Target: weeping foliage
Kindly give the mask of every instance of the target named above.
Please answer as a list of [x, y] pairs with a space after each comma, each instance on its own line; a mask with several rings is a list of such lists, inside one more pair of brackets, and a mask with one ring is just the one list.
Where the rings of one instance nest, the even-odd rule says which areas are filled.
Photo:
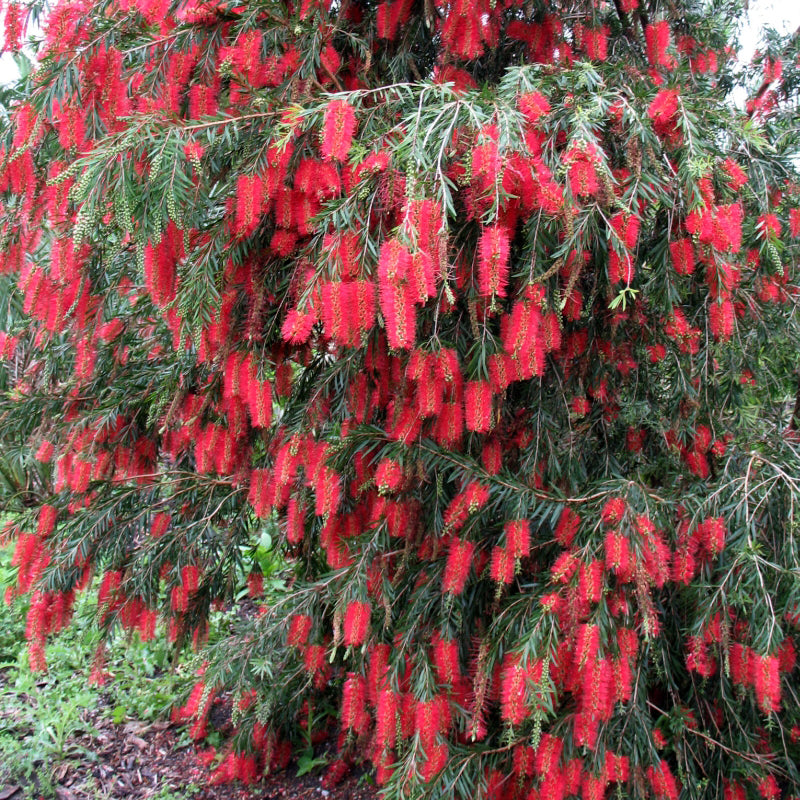
[[[742, 70], [730, 53], [737, 3], [687, 0], [505, 0], [208, 3], [196, 0], [60, 0], [46, 16], [35, 70], [16, 88], [0, 151], [1, 477], [19, 576], [7, 600], [30, 593], [30, 665], [44, 670], [46, 637], [66, 624], [77, 592], [98, 591], [98, 624], [200, 648], [204, 672], [174, 713], [200, 741], [215, 697], [232, 696], [235, 734], [210, 763], [212, 780], [251, 780], [286, 765], [295, 744], [329, 737], [337, 754], [328, 781], [366, 761], [387, 797], [526, 798], [772, 798], [800, 793], [800, 717], [795, 655], [800, 624], [798, 314], [797, 44], [773, 36], [755, 65]], [[261, 601], [259, 571], [246, 574], [265, 527], [285, 560], [286, 588]], [[244, 610], [221, 640], [204, 645], [209, 611], [243, 600]], [[40, 8], [5, 3], [6, 46], [20, 46], [26, 17]], [[751, 95], [746, 112], [735, 107], [730, 92], [743, 84]], [[100, 648], [91, 679], [106, 680]]]

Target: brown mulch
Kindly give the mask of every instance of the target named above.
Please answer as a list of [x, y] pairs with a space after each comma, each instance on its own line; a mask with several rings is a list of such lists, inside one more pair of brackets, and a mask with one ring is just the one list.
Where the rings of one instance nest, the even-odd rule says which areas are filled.
[[[328, 789], [322, 787], [323, 773], [308, 774], [298, 778], [294, 766], [249, 786], [238, 784], [210, 785], [208, 769], [199, 764], [196, 747], [180, 743], [179, 730], [169, 722], [159, 721], [148, 724], [135, 721], [115, 725], [102, 709], [85, 712], [86, 727], [94, 732], [77, 734], [70, 742], [71, 757], [58, 764], [41, 766], [52, 771], [57, 800], [142, 800], [170, 791], [178, 798], [197, 800], [336, 800], [377, 800], [377, 791], [365, 781], [363, 775], [353, 773], [334, 788]], [[38, 784], [34, 775], [33, 786], [5, 785], [0, 780], [0, 800], [22, 800]], [[85, 753], [82, 757], [75, 757], [76, 752]]]

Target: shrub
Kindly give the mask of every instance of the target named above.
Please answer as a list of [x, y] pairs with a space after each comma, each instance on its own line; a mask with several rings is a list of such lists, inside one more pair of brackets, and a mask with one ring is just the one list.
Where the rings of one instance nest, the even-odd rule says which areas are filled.
[[[773, 42], [754, 68], [742, 73], [728, 48], [732, 3], [540, 0], [530, 3], [221, 3], [61, 2], [47, 16], [37, 71], [25, 81], [2, 149], [3, 270], [9, 301], [20, 308], [2, 339], [10, 387], [0, 402], [5, 433], [28, 443], [27, 461], [53, 465], [41, 487], [15, 510], [17, 592], [31, 594], [28, 630], [32, 665], [44, 668], [44, 638], [68, 621], [74, 595], [99, 576], [98, 625], [118, 626], [202, 647], [210, 608], [240, 600], [253, 552], [266, 528], [286, 561], [286, 588], [241, 616], [228, 638], [207, 648], [205, 671], [176, 715], [201, 739], [214, 697], [232, 692], [234, 739], [214, 764], [214, 780], [249, 779], [286, 763], [291, 747], [335, 736], [338, 776], [353, 760], [369, 760], [387, 797], [600, 798], [614, 785], [622, 797], [738, 797], [800, 792], [795, 655], [799, 595], [796, 509], [800, 500], [796, 392], [797, 305], [796, 41]], [[747, 113], [732, 104], [731, 89], [744, 81], [755, 86]], [[20, 7], [10, 4], [6, 25], [14, 30]]]

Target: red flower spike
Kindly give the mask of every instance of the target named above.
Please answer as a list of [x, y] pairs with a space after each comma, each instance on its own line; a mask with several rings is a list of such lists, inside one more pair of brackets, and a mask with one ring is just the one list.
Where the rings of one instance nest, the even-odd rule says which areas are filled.
[[515, 572], [515, 558], [505, 549], [497, 546], [492, 549], [490, 565], [490, 574], [493, 581], [499, 584], [510, 584], [513, 580]]
[[360, 675], [350, 672], [344, 682], [341, 709], [341, 718], [342, 726], [360, 733], [364, 733], [370, 719], [366, 711], [367, 695], [367, 687], [365, 679]]
[[472, 564], [475, 547], [474, 543], [454, 538], [451, 542], [443, 577], [442, 591], [451, 593], [458, 596], [463, 592]]
[[506, 548], [512, 557], [517, 558], [524, 558], [528, 556], [530, 551], [530, 525], [528, 521], [524, 519], [507, 521], [504, 526], [504, 531], [506, 539]]
[[394, 746], [397, 735], [397, 725], [396, 718], [398, 710], [398, 696], [390, 689], [381, 689], [378, 695], [376, 707], [376, 729], [375, 733], [377, 746], [382, 750]]
[[303, 614], [295, 614], [290, 617], [287, 638], [287, 645], [296, 647], [301, 649], [306, 646], [312, 626], [312, 620], [310, 616]]
[[517, 101], [518, 106], [520, 110], [530, 125], [537, 125], [541, 119], [550, 113], [551, 108], [549, 103], [545, 97], [538, 92], [534, 91], [520, 96]]
[[369, 603], [355, 601], [351, 601], [346, 607], [343, 626], [344, 642], [345, 646], [360, 646], [365, 642], [369, 632], [371, 612], [371, 607]]
[[528, 706], [527, 680], [528, 676], [527, 670], [523, 667], [518, 656], [507, 654], [503, 662], [500, 679], [501, 701], [501, 718], [512, 725], [519, 725], [530, 715], [531, 710]]
[[580, 525], [580, 517], [571, 508], [565, 508], [560, 515], [558, 523], [554, 532], [555, 539], [564, 547], [569, 547], [572, 543]]
[[355, 111], [346, 101], [337, 99], [330, 102], [324, 113], [322, 141], [320, 149], [323, 157], [327, 160], [346, 161], [357, 126]]
[[458, 642], [454, 640], [446, 640], [441, 638], [435, 633], [432, 642], [432, 660], [438, 683], [454, 690], [461, 684], [462, 678], [460, 663]]
[[648, 767], [646, 774], [652, 790], [655, 800], [677, 800], [680, 792], [680, 785], [672, 773], [667, 762], [663, 760], [656, 766]]
[[601, 519], [606, 526], [611, 527], [618, 525], [622, 522], [627, 510], [627, 505], [624, 499], [620, 497], [612, 497], [607, 500], [601, 511]]
[[559, 738], [547, 733], [543, 733], [538, 746], [536, 749], [534, 765], [536, 774], [543, 777], [556, 773], [559, 769], [563, 746], [563, 741]]
[[466, 384], [464, 392], [465, 420], [467, 429], [474, 432], [485, 433], [491, 430], [492, 424], [492, 387], [487, 381], [471, 381]]
[[506, 288], [508, 280], [510, 249], [510, 233], [503, 225], [493, 225], [483, 229], [478, 244], [478, 282], [479, 294], [483, 297], [497, 296], [502, 298], [506, 296]]

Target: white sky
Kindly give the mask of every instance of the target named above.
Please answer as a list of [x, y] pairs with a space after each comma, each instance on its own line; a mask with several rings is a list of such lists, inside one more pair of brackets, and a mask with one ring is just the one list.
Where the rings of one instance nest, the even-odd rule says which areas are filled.
[[[740, 38], [741, 42], [740, 57], [741, 61], [745, 63], [749, 62], [758, 45], [761, 30], [765, 25], [769, 25], [784, 33], [797, 29], [800, 25], [800, 2], [796, 0], [750, 0], [748, 24], [743, 28]], [[13, 80], [18, 75], [16, 67], [10, 54], [4, 54], [0, 59], [0, 84], [6, 84]], [[0, 42], [3, 37], [3, 26], [0, 24]]]
[[795, 0], [751, 0], [750, 4], [748, 24], [743, 28], [740, 38], [741, 42], [740, 55], [741, 62], [748, 63], [758, 46], [761, 30], [766, 24], [783, 33], [787, 33], [800, 27], [800, 4]]

